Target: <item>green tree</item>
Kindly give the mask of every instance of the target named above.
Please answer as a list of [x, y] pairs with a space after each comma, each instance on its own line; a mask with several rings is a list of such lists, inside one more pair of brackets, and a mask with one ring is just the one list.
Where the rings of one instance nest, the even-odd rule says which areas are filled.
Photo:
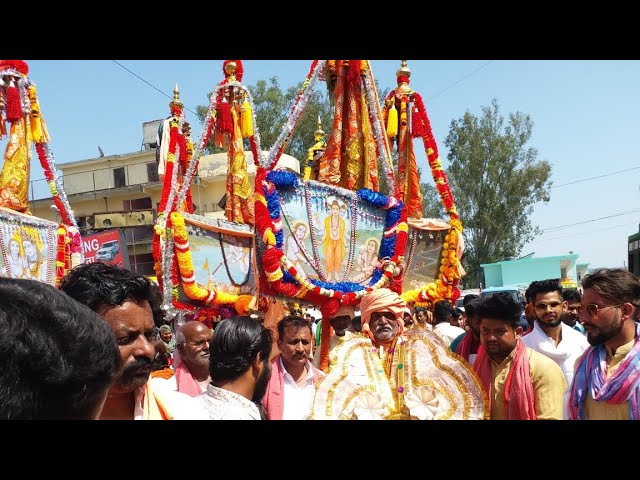
[[[423, 217], [428, 218], [446, 219], [446, 217], [439, 194], [434, 185], [429, 171], [426, 177], [423, 177], [422, 173], [419, 169], [420, 173], [420, 178], [425, 180], [420, 182], [420, 188], [423, 198], [422, 203]], [[430, 179], [431, 183], [427, 183]]]
[[[256, 121], [259, 130], [262, 150], [267, 150], [271, 148], [280, 134], [299, 91], [302, 86], [302, 82], [284, 91], [280, 87], [277, 77], [271, 77], [269, 81], [261, 80], [257, 81], [255, 85], [249, 85], [248, 88], [253, 98]], [[313, 91], [290, 140], [285, 148], [285, 153], [293, 156], [299, 160], [303, 166], [307, 156], [307, 151], [314, 143], [314, 133], [317, 129], [317, 119], [320, 114], [323, 130], [328, 134], [331, 127], [332, 109], [321, 86]], [[203, 123], [208, 106], [198, 106], [196, 111], [199, 119]], [[211, 153], [222, 151], [216, 148], [210, 142], [207, 150]], [[248, 148], [248, 144], [244, 145]]]
[[527, 146], [532, 134], [533, 123], [529, 116], [520, 112], [510, 113], [507, 120], [500, 114], [498, 103], [495, 98], [490, 105], [482, 107], [482, 116], [476, 117], [467, 111], [462, 118], [452, 121], [445, 143], [449, 150], [448, 159], [450, 164], [447, 171], [458, 212], [463, 223], [466, 250], [462, 261], [467, 273], [464, 282], [466, 287], [477, 286], [482, 277], [481, 264], [516, 258], [525, 244], [541, 233], [540, 228], [531, 224], [530, 216], [536, 203], [541, 201], [547, 203], [550, 198], [550, 181], [551, 165], [546, 161], [538, 159], [538, 150]]

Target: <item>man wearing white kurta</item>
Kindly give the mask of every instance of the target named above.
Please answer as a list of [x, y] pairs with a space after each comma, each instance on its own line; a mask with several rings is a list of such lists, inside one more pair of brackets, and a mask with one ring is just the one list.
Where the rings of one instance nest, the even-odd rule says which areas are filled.
[[546, 280], [534, 282], [530, 286], [536, 317], [532, 331], [522, 338], [526, 346], [541, 353], [555, 361], [561, 368], [567, 382], [567, 390], [564, 396], [563, 418], [568, 420], [568, 401], [570, 389], [574, 374], [574, 366], [578, 357], [590, 346], [586, 337], [562, 322], [561, 318], [567, 307], [567, 302], [563, 301], [562, 292], [558, 280]]

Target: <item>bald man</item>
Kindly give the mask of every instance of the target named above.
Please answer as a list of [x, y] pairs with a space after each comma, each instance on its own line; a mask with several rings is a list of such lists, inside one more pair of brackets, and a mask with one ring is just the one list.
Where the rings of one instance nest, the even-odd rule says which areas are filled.
[[195, 398], [206, 390], [211, 380], [209, 372], [209, 343], [213, 334], [212, 330], [202, 323], [197, 321], [190, 321], [180, 327], [176, 335], [176, 352], [180, 359], [176, 362], [175, 375], [168, 379], [160, 379], [167, 383], [163, 384], [159, 382], [161, 388], [180, 392]]

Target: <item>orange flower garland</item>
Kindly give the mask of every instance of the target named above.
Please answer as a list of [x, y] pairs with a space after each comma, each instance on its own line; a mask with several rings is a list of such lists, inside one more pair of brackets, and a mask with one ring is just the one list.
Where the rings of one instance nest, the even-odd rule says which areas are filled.
[[178, 212], [172, 212], [170, 216], [173, 229], [176, 255], [183, 288], [187, 297], [193, 300], [201, 302], [207, 307], [213, 303], [217, 305], [224, 304], [233, 304], [238, 300], [239, 296], [220, 291], [206, 288], [196, 282], [195, 275], [185, 222], [183, 216]]
[[461, 295], [458, 286], [461, 276], [461, 266], [458, 254], [460, 245], [460, 238], [463, 228], [457, 212], [446, 174], [442, 168], [435, 139], [433, 135], [430, 123], [421, 96], [414, 91], [415, 107], [414, 115], [418, 118], [413, 119], [412, 125], [417, 126], [425, 148], [434, 181], [444, 207], [450, 218], [449, 224], [451, 228], [446, 236], [443, 245], [439, 270], [439, 279], [418, 289], [403, 292], [402, 297], [407, 303], [429, 307], [441, 300], [446, 300], [453, 303]]

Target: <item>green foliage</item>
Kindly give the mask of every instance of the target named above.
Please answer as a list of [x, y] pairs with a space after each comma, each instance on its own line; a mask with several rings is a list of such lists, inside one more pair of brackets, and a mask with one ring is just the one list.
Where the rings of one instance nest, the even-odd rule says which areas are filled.
[[539, 228], [531, 223], [530, 216], [536, 203], [541, 201], [547, 203], [550, 198], [550, 180], [551, 166], [546, 160], [539, 161], [537, 149], [525, 146], [531, 138], [533, 123], [529, 116], [520, 112], [510, 113], [507, 120], [500, 115], [498, 103], [494, 98], [490, 106], [482, 107], [482, 116], [476, 117], [467, 111], [462, 118], [452, 121], [445, 145], [449, 148], [447, 173], [458, 211], [464, 227], [465, 248], [463, 263], [468, 275], [463, 281], [466, 288], [476, 286], [482, 277], [481, 264], [517, 258], [525, 244], [541, 233]]
[[435, 218], [448, 220], [444, 211], [440, 197], [429, 174], [425, 178], [420, 172], [420, 178], [426, 180], [431, 180], [430, 184], [425, 181], [420, 183], [420, 188], [423, 198], [422, 203], [423, 217], [428, 218]]

